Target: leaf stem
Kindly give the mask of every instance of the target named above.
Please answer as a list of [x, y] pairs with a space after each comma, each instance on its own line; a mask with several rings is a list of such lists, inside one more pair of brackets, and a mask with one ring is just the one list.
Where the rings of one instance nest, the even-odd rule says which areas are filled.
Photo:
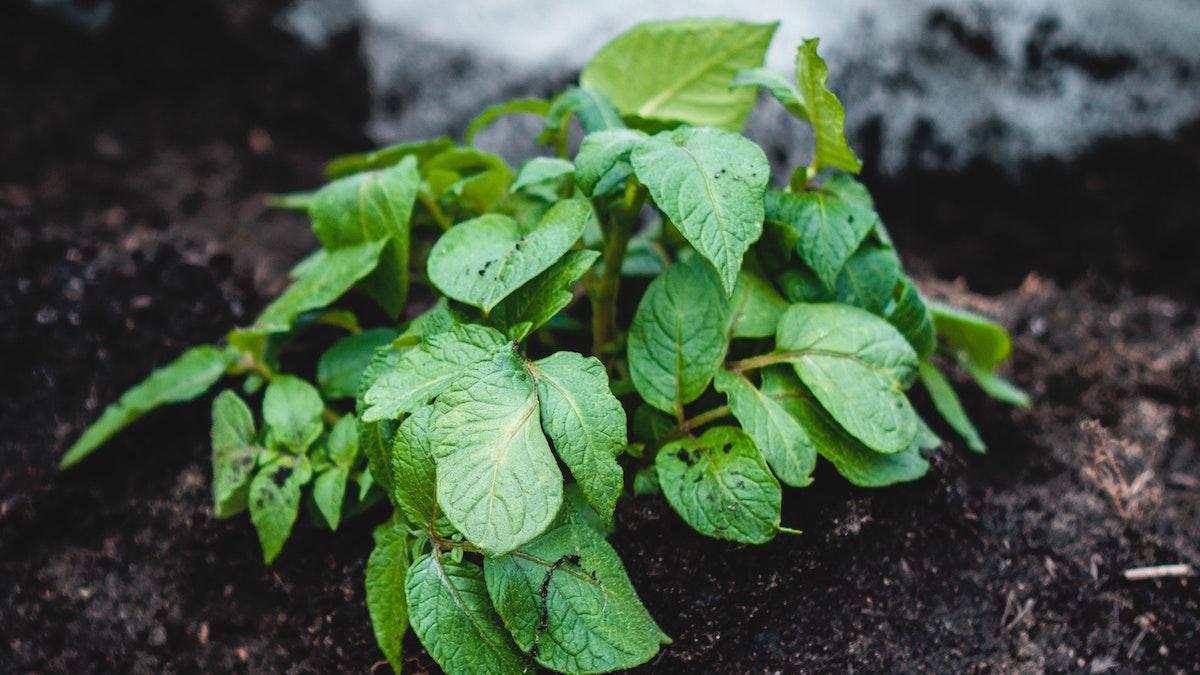
[[594, 202], [597, 214], [605, 228], [602, 255], [602, 272], [591, 288], [593, 354], [607, 367], [611, 367], [612, 345], [618, 335], [617, 314], [621, 268], [633, 229], [645, 197], [644, 189], [631, 187], [632, 195], [629, 191], [622, 200], [612, 207], [600, 202]]
[[721, 419], [731, 414], [731, 409], [727, 404], [701, 413], [683, 421], [680, 425], [680, 431], [685, 433], [716, 420]]
[[794, 354], [777, 352], [725, 363], [726, 369], [739, 373], [764, 367], [787, 361], [795, 356]]
[[451, 222], [433, 198], [423, 190], [418, 190], [418, 197], [421, 202], [427, 209], [438, 224], [444, 230], [448, 230], [452, 226]]

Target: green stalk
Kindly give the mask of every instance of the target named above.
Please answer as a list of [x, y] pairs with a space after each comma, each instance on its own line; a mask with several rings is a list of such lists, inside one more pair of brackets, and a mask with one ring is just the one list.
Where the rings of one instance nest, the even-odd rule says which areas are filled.
[[612, 346], [618, 337], [617, 314], [621, 269], [631, 235], [645, 197], [645, 192], [639, 187], [631, 186], [624, 198], [613, 207], [609, 207], [601, 202], [595, 202], [595, 207], [604, 229], [604, 242], [602, 252], [603, 270], [591, 286], [592, 328], [593, 354], [607, 367], [611, 366]]

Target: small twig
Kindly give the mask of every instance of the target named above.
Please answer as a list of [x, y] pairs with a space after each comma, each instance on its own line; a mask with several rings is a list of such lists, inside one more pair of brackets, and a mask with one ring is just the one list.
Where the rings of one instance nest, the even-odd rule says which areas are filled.
[[1133, 581], [1151, 580], [1163, 578], [1190, 577], [1195, 573], [1191, 565], [1179, 563], [1162, 565], [1130, 568], [1124, 571], [1123, 575], [1126, 580]]
[[1028, 615], [1034, 607], [1035, 600], [1031, 598], [1026, 600], [1022, 607], [1012, 619], [1004, 627], [1005, 631], [1010, 631]]

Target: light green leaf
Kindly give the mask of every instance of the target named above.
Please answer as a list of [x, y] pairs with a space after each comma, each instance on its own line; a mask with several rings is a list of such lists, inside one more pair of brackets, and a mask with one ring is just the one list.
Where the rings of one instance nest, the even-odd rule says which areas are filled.
[[347, 468], [352, 468], [359, 455], [359, 444], [357, 422], [353, 414], [346, 414], [333, 426], [326, 443], [327, 455], [333, 464]]
[[610, 523], [617, 500], [623, 488], [623, 473], [616, 459], [627, 442], [626, 415], [620, 403], [609, 389], [609, 380], [604, 367], [598, 359], [571, 352], [559, 352], [528, 365], [536, 382], [542, 428], [553, 443], [558, 455], [571, 471], [589, 504], [605, 523]]
[[272, 379], [265, 392], [263, 402], [263, 419], [278, 440], [296, 452], [303, 452], [314, 442], [323, 430], [321, 417], [324, 405], [315, 387], [301, 379], [290, 375], [281, 375]]
[[647, 403], [669, 414], [700, 396], [723, 361], [726, 349], [727, 302], [715, 271], [697, 255], [669, 267], [662, 276], [652, 282], [641, 300], [633, 318], [628, 339], [628, 355], [631, 378], [638, 392]]
[[1007, 359], [1011, 352], [1011, 338], [1002, 326], [993, 321], [973, 312], [930, 300], [927, 304], [931, 312], [938, 335], [980, 367], [990, 371]]
[[909, 278], [902, 276], [896, 289], [894, 310], [885, 318], [903, 334], [921, 359], [927, 358], [936, 348], [936, 337], [932, 317], [921, 294], [914, 283]]
[[968, 374], [987, 395], [997, 400], [1021, 407], [1028, 407], [1032, 405], [1032, 400], [1027, 393], [993, 372], [980, 367], [967, 360], [960, 360], [960, 364]]
[[331, 530], [336, 531], [340, 523], [342, 508], [346, 492], [346, 488], [350, 472], [345, 467], [334, 466], [316, 476], [313, 487], [313, 498], [319, 512]]
[[526, 669], [526, 661], [505, 629], [489, 598], [482, 568], [473, 562], [456, 562], [425, 553], [408, 570], [405, 586], [411, 625], [430, 655], [446, 672], [454, 675], [482, 673], [497, 674], [520, 673]]
[[795, 417], [812, 440], [819, 454], [832, 463], [837, 471], [851, 483], [860, 487], [880, 487], [915, 480], [925, 475], [930, 465], [920, 454], [921, 446], [929, 444], [920, 432], [913, 445], [900, 453], [884, 454], [873, 451], [851, 436], [829, 415], [804, 387], [790, 369], [783, 367], [771, 367], [763, 370], [763, 388]]
[[836, 167], [854, 174], [861, 170], [861, 163], [847, 144], [844, 134], [844, 111], [838, 99], [826, 86], [827, 67], [824, 61], [817, 53], [819, 39], [806, 39], [798, 49], [796, 63], [796, 73], [798, 88], [808, 114], [808, 120], [815, 131], [815, 152], [810, 171], [814, 172], [824, 167]]
[[784, 75], [766, 68], [761, 67], [739, 70], [730, 86], [735, 87], [760, 87], [765, 89], [795, 116], [805, 121], [809, 121], [809, 115], [799, 91], [793, 83]]
[[786, 408], [771, 397], [774, 392], [757, 388], [742, 374], [720, 369], [714, 381], [716, 390], [727, 395], [731, 411], [746, 432], [750, 436], [780, 482], [795, 487], [804, 487], [811, 483], [816, 461], [816, 450], [812, 441], [801, 425]]
[[763, 194], [769, 179], [769, 166], [766, 156], [758, 146], [740, 135], [709, 128], [683, 128], [660, 133], [645, 140], [632, 151], [630, 160], [638, 179], [647, 187], [653, 200], [696, 249], [713, 263], [718, 270], [727, 296], [732, 293], [745, 251], [761, 236], [764, 215]]
[[838, 304], [798, 304], [791, 307], [780, 320], [776, 343], [777, 350], [792, 364], [800, 378], [832, 416], [852, 435], [878, 452], [899, 452], [909, 448], [917, 432], [917, 417], [904, 392], [916, 378], [918, 360], [912, 348], [898, 331], [885, 321], [860, 309]]
[[[555, 263], [496, 304], [490, 315], [491, 320], [513, 339], [519, 340], [546, 323], [573, 300], [576, 281], [591, 268], [600, 255], [597, 251], [582, 249], [568, 252]], [[522, 332], [515, 329], [520, 325], [526, 326]]]
[[64, 455], [59, 464], [61, 470], [79, 463], [118, 432], [145, 414], [163, 405], [190, 401], [200, 396], [221, 378], [232, 359], [226, 351], [207, 345], [191, 348], [167, 365], [154, 371], [143, 381], [124, 392], [116, 402], [107, 406], [99, 418], [89, 426]]
[[415, 410], [443, 391], [472, 365], [506, 343], [506, 337], [492, 328], [471, 324], [464, 324], [428, 337], [415, 347], [401, 353], [392, 369], [379, 376], [362, 397], [366, 406], [362, 419], [367, 422], [396, 418], [401, 414]]
[[[414, 527], [429, 528], [437, 511], [436, 502], [436, 465], [430, 444], [430, 423], [434, 406], [426, 405], [407, 417], [397, 430], [390, 454], [392, 478], [392, 501], [409, 520]], [[436, 525], [437, 532], [443, 536], [448, 536], [455, 530], [440, 513]]]
[[253, 414], [241, 398], [231, 390], [225, 390], [214, 399], [212, 407], [212, 424], [211, 428], [213, 476], [212, 487], [214, 514], [219, 518], [227, 518], [243, 511], [246, 507], [250, 481], [261, 449], [254, 446], [255, 425]]
[[317, 366], [317, 380], [324, 395], [331, 399], [354, 397], [358, 390], [361, 376], [377, 349], [389, 344], [400, 334], [392, 328], [378, 328], [347, 336], [341, 339], [320, 356]]
[[771, 284], [757, 274], [743, 269], [739, 275], [730, 304], [731, 308], [730, 329], [731, 336], [735, 338], [762, 338], [774, 335], [780, 317], [788, 307], [788, 303], [783, 299]]
[[634, 172], [629, 160], [633, 148], [649, 137], [643, 132], [624, 128], [595, 132], [584, 137], [575, 158], [575, 172], [576, 182], [585, 195], [594, 196], [605, 194]]
[[544, 99], [532, 98], [521, 98], [507, 101], [490, 106], [474, 117], [468, 125], [464, 133], [464, 144], [469, 146], [474, 144], [475, 136], [483, 129], [501, 117], [514, 114], [529, 114], [539, 116], [544, 116], [550, 111], [550, 102]]
[[298, 513], [302, 486], [311, 479], [312, 471], [308, 461], [303, 455], [276, 454], [275, 458], [261, 468], [251, 481], [249, 497], [249, 511], [259, 539], [265, 564], [271, 564], [282, 549], [290, 534]]
[[840, 302], [858, 307], [880, 316], [891, 306], [897, 284], [902, 276], [900, 262], [892, 250], [878, 248], [862, 248], [854, 253], [847, 261], [837, 278], [835, 285], [835, 297]]
[[986, 445], [968, 416], [951, 384], [937, 367], [928, 361], [923, 361], [920, 365], [919, 376], [935, 407], [947, 424], [965, 439], [968, 448], [974, 452], [981, 453], [986, 452]]
[[554, 671], [572, 673], [599, 673], [627, 669], [645, 663], [657, 653], [661, 643], [670, 643], [640, 601], [615, 550], [594, 529], [579, 525], [566, 525], [548, 533], [519, 550], [501, 558], [484, 559], [486, 586], [496, 609], [521, 650], [532, 654], [540, 665]]
[[390, 146], [369, 152], [340, 156], [328, 162], [325, 167], [325, 175], [328, 180], [332, 180], [363, 171], [383, 169], [397, 164], [405, 158], [411, 156], [415, 157], [423, 173], [426, 164], [431, 158], [454, 148], [455, 144], [450, 138], [440, 137], [434, 139]]
[[563, 479], [541, 427], [538, 398], [531, 375], [513, 350], [502, 350], [475, 365], [450, 385], [437, 399], [431, 424], [431, 445], [437, 461], [437, 503], [455, 527], [488, 555], [502, 555], [541, 534], [557, 514], [562, 499]]
[[324, 248], [335, 250], [371, 241], [388, 240], [375, 269], [365, 280], [364, 288], [394, 320], [403, 309], [407, 298], [409, 278], [409, 228], [414, 204], [421, 181], [415, 157], [409, 156], [394, 166], [383, 170], [359, 173], [336, 180], [320, 189], [316, 194], [309, 208], [314, 232]]
[[583, 71], [580, 78], [582, 86], [605, 92], [622, 113], [652, 120], [677, 121], [697, 126], [712, 126], [739, 132], [755, 102], [755, 92], [730, 89], [734, 76], [741, 69], [759, 66], [778, 24], [753, 24], [721, 19], [690, 19], [642, 23], [618, 37], [601, 49]]
[[845, 264], [872, 230], [879, 219], [870, 202], [869, 194], [864, 200], [865, 188], [848, 176], [836, 175], [830, 177], [821, 189], [798, 192], [767, 191], [764, 202], [766, 219], [784, 228], [784, 241], [794, 249], [828, 289], [835, 289], [838, 276]]
[[428, 269], [431, 282], [445, 295], [488, 312], [500, 301], [553, 264], [578, 240], [591, 216], [590, 203], [580, 199], [569, 199], [558, 203], [547, 212], [536, 226], [526, 232], [514, 219], [498, 214], [489, 214], [456, 225], [440, 237], [431, 250], [428, 260]]
[[381, 252], [389, 240], [379, 240], [338, 249], [329, 253], [310, 266], [305, 275], [295, 282], [264, 310], [255, 323], [254, 330], [267, 333], [288, 332], [296, 316], [306, 311], [326, 306], [339, 298], [375, 269]]
[[365, 576], [366, 603], [376, 641], [395, 673], [402, 673], [403, 639], [409, 624], [408, 604], [405, 591], [407, 571], [409, 567], [408, 538], [404, 527], [394, 522], [388, 522], [374, 529], [374, 547], [367, 561]]
[[556, 181], [564, 176], [571, 175], [575, 171], [573, 162], [564, 159], [547, 157], [533, 157], [522, 166], [510, 188], [510, 192], [516, 192], [524, 188]]
[[763, 543], [772, 539], [779, 530], [782, 489], [751, 438], [736, 427], [723, 426], [709, 429], [699, 439], [687, 438], [672, 442], [660, 449], [655, 463], [661, 488], [672, 508], [693, 528], [706, 536], [745, 543]]
[[585, 133], [593, 133], [601, 130], [624, 128], [624, 124], [608, 96], [597, 90], [574, 86], [569, 86], [554, 101], [547, 115], [547, 126], [539, 138], [539, 142], [565, 145], [569, 119], [572, 114], [577, 116]]

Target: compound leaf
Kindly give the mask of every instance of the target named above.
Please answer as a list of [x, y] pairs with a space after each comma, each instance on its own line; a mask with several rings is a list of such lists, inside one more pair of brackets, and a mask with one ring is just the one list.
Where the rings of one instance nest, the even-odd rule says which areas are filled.
[[226, 518], [241, 512], [246, 508], [249, 486], [258, 457], [262, 450], [254, 445], [255, 424], [252, 412], [242, 399], [231, 390], [224, 390], [214, 400], [212, 406], [212, 424], [211, 428], [213, 476], [212, 487], [214, 514], [219, 518]]
[[714, 380], [716, 390], [726, 395], [733, 415], [752, 439], [780, 482], [795, 487], [804, 487], [811, 483], [816, 461], [816, 448], [804, 429], [785, 407], [771, 397], [774, 391], [757, 388], [742, 374], [720, 369]]
[[298, 513], [302, 486], [311, 479], [312, 471], [308, 461], [303, 455], [276, 454], [274, 458], [260, 469], [250, 483], [249, 510], [262, 548], [264, 563], [269, 565], [276, 558], [290, 534]]
[[541, 428], [538, 399], [533, 379], [518, 355], [511, 350], [501, 350], [475, 365], [455, 381], [437, 399], [431, 424], [431, 445], [437, 461], [437, 503], [453, 525], [488, 555], [502, 555], [541, 534], [556, 516], [562, 500], [563, 478]]
[[[588, 271], [599, 257], [599, 252], [587, 249], [568, 251], [562, 258], [502, 300], [493, 308], [490, 319], [507, 332], [510, 338], [520, 340], [544, 324], [570, 304], [574, 297], [575, 282]], [[517, 329], [524, 324], [523, 330]]]
[[343, 337], [320, 356], [317, 366], [317, 381], [324, 395], [330, 399], [353, 398], [359, 390], [360, 379], [364, 370], [370, 362], [376, 350], [389, 344], [400, 334], [392, 328], [378, 328]]
[[634, 148], [629, 159], [638, 178], [647, 188], [654, 202], [680, 230], [690, 243], [718, 269], [726, 295], [732, 294], [745, 251], [761, 236], [764, 215], [763, 196], [769, 177], [769, 166], [766, 156], [757, 145], [737, 134], [710, 128], [685, 128], [662, 132], [643, 141]]
[[645, 663], [657, 653], [660, 644], [669, 642], [641, 602], [615, 550], [595, 530], [584, 525], [566, 525], [549, 532], [505, 557], [484, 559], [486, 586], [496, 609], [521, 650], [530, 653], [541, 666], [560, 672], [596, 673], [627, 669]]
[[304, 275], [297, 280], [263, 311], [254, 325], [253, 330], [266, 333], [287, 332], [291, 328], [293, 320], [301, 313], [326, 306], [339, 298], [375, 269], [382, 251], [388, 242], [387, 238], [325, 252], [308, 266]]
[[407, 573], [409, 566], [409, 541], [404, 527], [393, 521], [378, 526], [374, 531], [374, 547], [367, 561], [365, 576], [366, 603], [376, 641], [396, 673], [402, 672], [402, 658], [403, 638], [409, 624], [408, 607], [405, 590]]
[[968, 416], [952, 386], [943, 373], [933, 364], [924, 360], [920, 365], [919, 376], [935, 407], [946, 423], [965, 440], [968, 448], [974, 452], [981, 453], [986, 452], [986, 445]]

